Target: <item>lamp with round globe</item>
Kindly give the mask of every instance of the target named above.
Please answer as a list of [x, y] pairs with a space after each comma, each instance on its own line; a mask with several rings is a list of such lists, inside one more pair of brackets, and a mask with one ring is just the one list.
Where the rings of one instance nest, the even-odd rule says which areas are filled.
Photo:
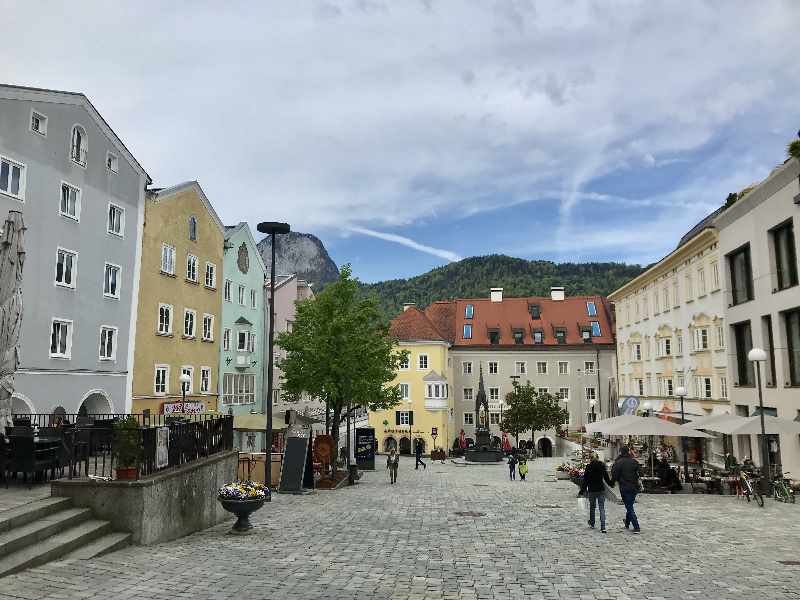
[[[681, 436], [681, 440], [683, 456], [684, 470], [684, 481], [688, 483], [689, 479], [688, 462], [688, 457], [687, 440], [685, 436]], [[684, 409], [684, 400], [688, 393], [685, 387], [680, 386], [675, 390], [675, 394], [680, 398], [681, 416], [682, 423], [686, 423]]]
[[186, 393], [192, 380], [191, 376], [187, 373], [183, 372], [179, 377], [179, 381], [181, 386], [182, 398], [181, 409], [181, 413], [184, 414], [185, 412], [185, 403]]
[[767, 470], [761, 480], [762, 489], [764, 494], [767, 494], [771, 477], [771, 467], [768, 446], [768, 441], [766, 436], [764, 416], [763, 395], [761, 381], [761, 363], [765, 362], [768, 357], [766, 352], [762, 348], [754, 347], [748, 352], [748, 360], [754, 363], [757, 379], [760, 416], [762, 450], [762, 472], [765, 465]]

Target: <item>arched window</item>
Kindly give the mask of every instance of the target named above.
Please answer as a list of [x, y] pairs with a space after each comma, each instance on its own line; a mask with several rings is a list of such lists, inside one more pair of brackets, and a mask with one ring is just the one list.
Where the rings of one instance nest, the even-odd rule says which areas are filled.
[[87, 146], [86, 131], [80, 125], [75, 125], [72, 130], [71, 151], [70, 156], [73, 161], [82, 166], [86, 166]]
[[189, 241], [197, 241], [197, 220], [194, 216], [190, 216], [188, 224], [189, 230]]

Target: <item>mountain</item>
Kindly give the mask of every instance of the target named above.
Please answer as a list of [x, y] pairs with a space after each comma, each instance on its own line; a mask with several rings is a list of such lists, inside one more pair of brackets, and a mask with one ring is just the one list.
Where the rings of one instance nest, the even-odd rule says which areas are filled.
[[[320, 239], [311, 234], [295, 232], [291, 232], [287, 234], [280, 235], [276, 249], [276, 275], [285, 274], [296, 274], [301, 278], [313, 284], [315, 291], [321, 290], [325, 285], [334, 281], [340, 276], [338, 268], [329, 255]], [[268, 270], [270, 269], [271, 251], [271, 236], [267, 236], [256, 245]]]
[[376, 294], [387, 317], [392, 318], [401, 311], [403, 303], [414, 302], [422, 308], [434, 301], [447, 299], [488, 297], [490, 288], [503, 287], [505, 296], [549, 296], [551, 286], [564, 286], [567, 295], [606, 295], [641, 273], [645, 269], [638, 265], [629, 265], [621, 263], [555, 263], [548, 261], [532, 261], [500, 255], [469, 258], [434, 269], [424, 274], [407, 279], [392, 280], [363, 285], [365, 292]]

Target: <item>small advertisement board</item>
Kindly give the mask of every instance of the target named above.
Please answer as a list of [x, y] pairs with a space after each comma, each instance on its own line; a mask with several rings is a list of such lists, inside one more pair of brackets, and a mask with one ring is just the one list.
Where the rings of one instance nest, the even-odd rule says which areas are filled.
[[358, 468], [362, 470], [375, 470], [375, 432], [373, 428], [356, 428], [355, 433], [355, 457]]

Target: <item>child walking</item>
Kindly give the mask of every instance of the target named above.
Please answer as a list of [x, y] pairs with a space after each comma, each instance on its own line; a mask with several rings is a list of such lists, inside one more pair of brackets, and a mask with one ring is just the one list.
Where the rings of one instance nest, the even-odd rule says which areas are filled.
[[508, 461], [509, 473], [511, 480], [515, 480], [517, 460], [513, 452], [509, 457]]
[[521, 482], [526, 480], [526, 476], [528, 472], [528, 467], [526, 459], [522, 458], [520, 460], [518, 468]]

